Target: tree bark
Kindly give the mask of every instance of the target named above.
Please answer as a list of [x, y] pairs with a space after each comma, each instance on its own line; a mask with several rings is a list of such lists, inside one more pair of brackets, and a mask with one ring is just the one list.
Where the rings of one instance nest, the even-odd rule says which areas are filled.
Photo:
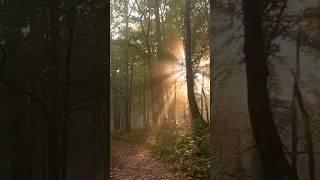
[[117, 101], [118, 101], [118, 98], [116, 98], [116, 95], [113, 95], [113, 112], [114, 126], [114, 130], [119, 130], [120, 128], [120, 109], [119, 105]]
[[143, 114], [144, 124], [144, 128], [149, 128], [149, 123], [148, 123], [149, 121], [147, 117], [146, 110], [146, 89], [147, 91], [146, 84], [146, 80], [145, 76], [146, 78], [145, 63], [143, 66], [143, 93], [142, 91], [143, 95]]
[[[130, 66], [131, 70], [130, 77], [129, 75], [130, 79], [130, 85], [128, 93], [129, 99], [128, 97], [129, 111], [128, 111], [130, 115], [130, 122], [131, 120], [132, 122], [132, 117], [135, 118], [134, 114], [132, 114], [132, 104], [134, 104], [134, 98], [132, 96], [133, 83], [134, 69], [134, 62], [131, 60]], [[130, 123], [130, 125], [131, 125], [131, 121]], [[130, 126], [130, 131], [131, 129], [131, 128]], [[134, 110], [133, 113], [135, 112]]]
[[303, 103], [303, 99], [302, 94], [299, 87], [297, 79], [295, 77], [294, 89], [294, 93], [297, 100], [298, 105], [302, 113], [303, 118], [304, 122], [305, 134], [307, 142], [307, 148], [309, 167], [309, 172], [310, 180], [315, 180], [316, 178], [314, 154], [313, 143], [312, 131], [311, 127], [311, 123], [309, 115], [305, 108]]
[[205, 122], [199, 110], [195, 96], [194, 89], [194, 78], [192, 64], [191, 43], [191, 29], [190, 18], [191, 4], [191, 0], [186, 0], [184, 16], [185, 36], [184, 45], [185, 43], [185, 51], [186, 69], [187, 89], [189, 104], [193, 120], [192, 121], [193, 124], [195, 120], [196, 121], [201, 123]]
[[209, 19], [209, 23], [208, 21], [209, 27], [209, 37], [210, 57], [210, 121], [209, 119], [210, 127], [210, 149], [211, 147], [210, 156], [210, 179], [212, 180], [215, 178], [212, 176], [215, 170], [215, 157], [214, 148], [215, 148], [214, 144], [215, 144], [213, 139], [214, 135], [214, 125], [213, 121], [214, 117], [214, 107], [215, 109], [214, 102], [214, 35], [213, 37], [214, 33], [214, 1], [216, 0], [210, 0]]
[[264, 41], [262, 25], [262, 0], [243, 0], [244, 20], [244, 27], [245, 37], [244, 48], [247, 78], [248, 100], [248, 105], [251, 124], [257, 148], [261, 158], [266, 179], [271, 180], [282, 180], [286, 178], [293, 179], [297, 179], [292, 173], [290, 167], [283, 150], [281, 140], [277, 131], [271, 109], [270, 102], [268, 95], [267, 81], [268, 75], [268, 68], [266, 59], [264, 56]]
[[[298, 134], [297, 123], [298, 119], [297, 104], [294, 92], [295, 92], [295, 88], [293, 87], [292, 109], [292, 150], [292, 157], [291, 155], [292, 163], [292, 170], [294, 174], [298, 177], [297, 160], [297, 156], [298, 138]], [[298, 31], [298, 36], [296, 42], [296, 69], [297, 81], [299, 81], [300, 67], [300, 34]]]
[[[162, 75], [161, 74], [161, 70], [159, 67], [160, 64], [161, 66], [161, 62], [160, 61], [163, 54], [162, 44], [161, 35], [161, 31], [160, 10], [160, 0], [155, 0], [154, 3], [155, 22], [156, 38], [156, 42], [157, 54], [156, 52], [158, 63], [155, 64], [156, 66], [154, 70], [154, 74], [158, 76]], [[162, 113], [167, 114], [165, 104], [165, 82], [164, 78], [160, 77], [162, 78], [157, 78], [158, 89], [157, 87], [156, 89], [157, 99], [158, 111], [162, 111], [164, 112]], [[161, 125], [166, 119], [165, 115], [163, 118], [159, 116], [159, 112], [157, 112], [157, 114], [156, 115], [160, 117], [159, 122]]]
[[57, 180], [61, 179], [62, 167], [61, 169], [62, 154], [63, 148], [60, 143], [62, 136], [61, 130], [62, 127], [60, 121], [62, 117], [63, 106], [62, 101], [61, 73], [61, 64], [62, 66], [59, 44], [60, 39], [59, 34], [60, 30], [59, 21], [59, 11], [58, 13], [59, 0], [49, 0], [49, 37], [50, 35], [49, 45], [48, 49], [50, 57], [48, 57], [48, 63], [47, 68], [50, 69], [50, 75], [48, 83], [48, 96], [47, 101], [50, 113], [54, 122], [47, 122], [49, 123], [53, 123], [52, 126], [48, 127], [48, 140], [47, 138], [48, 146], [48, 163], [48, 180]]
[[[124, 104], [125, 106], [125, 130], [128, 132], [132, 131], [131, 130], [131, 120], [130, 103], [130, 95], [129, 90], [130, 92], [129, 85], [129, 81], [130, 77], [129, 72], [129, 58], [128, 54], [130, 54], [127, 52], [125, 57], [125, 77], [125, 93], [126, 91]], [[126, 24], [125, 29], [125, 38], [127, 41], [127, 43], [129, 42], [128, 40], [129, 36], [128, 32], [129, 28], [128, 24], [129, 22], [129, 3], [127, 3], [127, 5], [125, 7], [125, 14], [126, 12], [125, 21]], [[126, 50], [128, 51], [129, 49], [129, 45], [127, 44], [126, 46]]]
[[154, 3], [155, 22], [156, 33], [157, 49], [157, 56], [158, 60], [159, 60], [162, 54], [162, 50], [161, 33], [161, 29], [160, 25], [161, 25], [160, 19], [160, 15], [159, 10], [160, 3], [159, 1], [161, 0], [155, 0]]

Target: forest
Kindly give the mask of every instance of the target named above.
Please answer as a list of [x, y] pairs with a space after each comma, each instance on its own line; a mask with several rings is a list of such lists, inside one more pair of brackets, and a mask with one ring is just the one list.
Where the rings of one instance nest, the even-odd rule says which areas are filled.
[[108, 162], [109, 103], [109, 79], [107, 75], [109, 71], [109, 57], [110, 51], [108, 47], [109, 38], [108, 31], [109, 3], [103, 0], [0, 0], [0, 180], [63, 180], [108, 179], [109, 170], [107, 166]]
[[320, 78], [319, 74], [320, 40], [320, 2], [313, 0], [97, 0], [0, 0], [0, 180], [115, 180], [132, 179], [155, 180], [160, 179], [261, 180], [320, 180]]
[[319, 134], [320, 130], [319, 117], [319, 55], [319, 2], [312, 0], [187, 0], [112, 0], [110, 6], [111, 57], [110, 62], [110, 116], [111, 139], [110, 150], [110, 179], [176, 179], [255, 180], [315, 180], [320, 179]]

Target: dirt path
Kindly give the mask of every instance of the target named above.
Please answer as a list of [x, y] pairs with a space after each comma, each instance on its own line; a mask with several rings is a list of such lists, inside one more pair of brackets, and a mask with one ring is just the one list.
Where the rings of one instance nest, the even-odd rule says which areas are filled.
[[165, 165], [157, 159], [153, 157], [148, 147], [140, 144], [136, 144], [124, 141], [119, 141], [111, 140], [111, 171], [110, 178], [114, 180], [178, 180], [182, 178], [176, 176], [172, 173], [165, 169]]

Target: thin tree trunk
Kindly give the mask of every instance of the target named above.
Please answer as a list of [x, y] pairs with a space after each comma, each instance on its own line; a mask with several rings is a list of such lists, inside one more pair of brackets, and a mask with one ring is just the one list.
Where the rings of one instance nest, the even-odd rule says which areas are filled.
[[[140, 23], [143, 33], [145, 39], [145, 43], [147, 50], [148, 67], [149, 71], [150, 82], [150, 86], [151, 104], [152, 124], [152, 125], [156, 126], [157, 125], [157, 121], [156, 102], [156, 94], [154, 78], [155, 76], [154, 66], [152, 64], [152, 53], [151, 46], [149, 41], [149, 37], [152, 24], [151, 17], [151, 9], [150, 2], [149, 0], [147, 1], [148, 13], [148, 22], [146, 32], [142, 19], [142, 17], [140, 17]], [[136, 0], [136, 4], [138, 5], [139, 12], [142, 14], [144, 14], [141, 9], [137, 0]], [[148, 120], [150, 116], [148, 111]]]
[[[121, 107], [119, 103], [120, 102], [119, 97], [119, 96], [115, 94], [116, 93], [118, 92], [113, 91], [115, 92], [114, 95], [112, 95], [113, 101], [112, 106], [113, 104], [113, 116], [114, 126], [114, 130], [119, 130], [121, 127], [121, 119], [120, 117]], [[121, 94], [120, 95], [121, 97]]]
[[204, 120], [199, 110], [195, 96], [194, 89], [194, 78], [192, 65], [191, 38], [191, 29], [190, 18], [191, 4], [191, 0], [186, 0], [184, 16], [185, 36], [185, 51], [186, 69], [187, 89], [189, 104], [193, 120], [192, 121], [193, 124], [196, 121], [200, 123], [204, 123]]
[[160, 20], [160, 16], [159, 9], [160, 3], [159, 1], [161, 0], [154, 0], [154, 5], [155, 21], [156, 34], [157, 48], [157, 56], [158, 60], [159, 60], [162, 54], [162, 48], [161, 35], [161, 31], [160, 24], [161, 26]]
[[[134, 63], [135, 62], [131, 61], [131, 65], [130, 66], [131, 70], [130, 77], [130, 85], [128, 95], [129, 93], [129, 97], [128, 101], [129, 105], [129, 109], [130, 119], [132, 119], [132, 117], [135, 118], [134, 113], [136, 112], [134, 110], [133, 113], [133, 117], [132, 115], [132, 106], [133, 108], [132, 104], [134, 104], [134, 98], [132, 96], [133, 83], [134, 69]], [[137, 119], [133, 119], [135, 120]]]
[[50, 113], [52, 116], [52, 121], [56, 121], [58, 122], [48, 128], [48, 155], [48, 180], [57, 180], [61, 179], [61, 175], [62, 171], [61, 164], [63, 148], [61, 144], [59, 143], [62, 139], [61, 127], [61, 123], [58, 121], [62, 118], [62, 114], [63, 108], [62, 99], [61, 75], [61, 58], [59, 50], [59, 30], [60, 32], [59, 23], [59, 13], [58, 8], [59, 4], [59, 0], [49, 0], [49, 29], [50, 42], [49, 49], [50, 55], [48, 64], [48, 68], [53, 68], [52, 72], [51, 70], [52, 75], [49, 79], [48, 95], [48, 99], [47, 103], [49, 108]]
[[[297, 104], [295, 97], [294, 91], [295, 91], [293, 87], [292, 111], [292, 157], [291, 155], [292, 163], [292, 170], [294, 174], [298, 177], [297, 160], [297, 154], [298, 140], [298, 136], [297, 123], [298, 119]], [[300, 32], [298, 32], [298, 36], [296, 42], [296, 67], [297, 81], [299, 81], [300, 67]]]
[[177, 122], [176, 124], [176, 111], [177, 97], [176, 99], [177, 95], [177, 91], [176, 80], [175, 78], [174, 87], [174, 92], [175, 90], [174, 95], [174, 99], [173, 114], [173, 118], [174, 124], [176, 127]]
[[282, 180], [287, 178], [292, 179], [297, 179], [292, 173], [288, 162], [285, 156], [280, 138], [275, 125], [271, 109], [270, 101], [268, 95], [267, 81], [268, 75], [268, 67], [266, 59], [264, 56], [264, 41], [262, 25], [262, 5], [261, 0], [243, 0], [244, 20], [244, 28], [245, 36], [244, 49], [246, 66], [248, 97], [248, 105], [251, 124], [257, 148], [261, 158], [264, 170], [264, 174], [268, 180]]
[[206, 110], [205, 108], [206, 112], [206, 117], [209, 123], [209, 109], [207, 101], [208, 103], [208, 101], [203, 88], [202, 87], [202, 92], [204, 99], [204, 103]]
[[[160, 12], [160, 0], [155, 0], [154, 3], [155, 24], [156, 36], [156, 42], [157, 54], [156, 52], [158, 63], [157, 61], [156, 66], [154, 70], [154, 73], [159, 76], [161, 75], [161, 72], [159, 66], [161, 58], [163, 54], [162, 49], [161, 31]], [[167, 114], [165, 106], [165, 86], [164, 79], [162, 78], [157, 78], [158, 89], [157, 87], [156, 90], [156, 94], [158, 95], [157, 97], [158, 111], [163, 111], [164, 114]], [[159, 123], [162, 124], [166, 119], [165, 115], [164, 117], [159, 119]], [[157, 112], [157, 116], [159, 116], [159, 112]]]
[[294, 92], [295, 96], [297, 100], [299, 107], [302, 113], [304, 122], [305, 134], [307, 142], [307, 148], [309, 167], [309, 172], [310, 180], [314, 180], [316, 179], [315, 170], [314, 149], [313, 151], [313, 141], [311, 125], [311, 121], [308, 113], [305, 108], [303, 103], [303, 99], [302, 94], [299, 87], [297, 79], [295, 77]]
[[202, 82], [201, 87], [202, 85], [201, 89], [202, 89], [201, 94], [201, 98], [200, 105], [201, 112], [202, 116], [204, 113], [203, 100], [203, 87], [204, 83], [203, 85], [203, 79]]
[[[109, 120], [110, 114], [110, 88], [107, 86], [110, 86], [110, 78], [105, 78], [107, 79], [102, 81], [104, 81], [102, 91], [106, 92], [106, 97], [105, 101], [107, 102], [105, 106], [102, 108], [104, 113], [102, 113], [103, 117], [101, 117], [102, 121], [102, 130], [104, 130], [105, 134], [103, 134], [104, 138], [100, 143], [105, 144], [106, 148], [104, 149], [110, 149], [110, 138], [106, 138], [109, 136], [110, 126]], [[105, 64], [105, 69], [102, 70], [104, 74], [110, 74], [110, 49], [107, 45], [103, 47], [107, 49], [106, 50], [102, 49], [102, 52], [106, 52], [107, 56], [106, 65]], [[105, 153], [105, 166], [103, 167], [105, 171], [105, 180], [109, 179], [110, 169], [111, 168], [106, 168], [107, 164], [109, 163], [108, 161], [110, 158], [110, 153]], [[105, 15], [105, 27], [109, 22], [108, 15], [113, 14], [109, 12], [111, 3], [112, 2], [108, 1], [106, 3], [104, 12], [106, 12]], [[109, 43], [110, 41], [110, 35], [109, 31], [105, 28], [104, 27], [102, 31], [103, 33], [106, 41], [104, 42]], [[106, 152], [108, 151], [103, 151]]]
[[213, 137], [214, 137], [214, 125], [213, 121], [214, 117], [214, 107], [215, 109], [214, 102], [214, 54], [214, 25], [213, 27], [214, 21], [214, 1], [216, 0], [210, 0], [209, 19], [208, 23], [209, 27], [209, 36], [210, 56], [210, 121], [209, 119], [210, 125], [210, 149], [211, 147], [210, 156], [210, 179], [212, 180], [214, 179], [213, 174], [215, 171], [215, 156], [214, 149], [215, 149]]
[[172, 117], [173, 119], [175, 127], [177, 123], [176, 116], [177, 102], [177, 79], [175, 79], [174, 82], [174, 97], [173, 102], [174, 100], [173, 104], [174, 102], [173, 106], [173, 110], [172, 114], [174, 115]]
[[[202, 85], [201, 92], [201, 113], [203, 117], [204, 115], [204, 103], [206, 106], [206, 112], [208, 117], [208, 109], [206, 96], [204, 90], [204, 74], [205, 72], [203, 68], [202, 75], [202, 82], [201, 87]], [[209, 118], [207, 117], [208, 122], [209, 122]]]
[[[129, 85], [129, 59], [128, 52], [127, 52], [125, 57], [125, 78], [125, 99], [124, 103], [125, 107], [125, 128], [126, 131], [129, 132], [131, 131], [131, 121], [130, 102], [130, 95], [129, 90], [130, 92]], [[125, 30], [125, 38], [129, 43], [128, 39], [129, 33], [128, 35], [129, 23], [129, 3], [127, 3], [127, 5], [125, 7], [126, 16], [125, 17], [125, 25], [126, 23]], [[129, 50], [129, 46], [127, 43], [126, 48], [127, 51]]]
[[63, 127], [62, 131], [63, 137], [63, 141], [62, 139], [63, 144], [62, 165], [62, 179], [65, 180], [67, 179], [68, 155], [69, 135], [69, 106], [70, 90], [70, 86], [71, 66], [71, 59], [73, 43], [74, 33], [75, 13], [74, 15], [72, 11], [72, 14], [68, 16], [69, 30], [69, 43], [67, 51], [66, 62], [65, 60], [66, 65], [65, 80], [66, 84], [65, 88], [64, 103], [64, 111], [62, 127]]
[[144, 127], [147, 128], [149, 127], [148, 121], [146, 113], [146, 80], [145, 65], [143, 65], [143, 93], [142, 91], [143, 95], [143, 113], [144, 123]]

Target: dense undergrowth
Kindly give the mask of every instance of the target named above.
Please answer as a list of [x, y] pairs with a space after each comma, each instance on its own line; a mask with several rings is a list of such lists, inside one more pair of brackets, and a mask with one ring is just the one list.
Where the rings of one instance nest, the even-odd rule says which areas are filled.
[[163, 126], [159, 129], [147, 130], [136, 130], [129, 133], [116, 133], [112, 134], [112, 139], [131, 141], [129, 142], [139, 143], [143, 142], [150, 146], [154, 153], [158, 154], [160, 157], [167, 165], [178, 173], [194, 177], [198, 179], [209, 179], [210, 158], [209, 151], [210, 143], [209, 134], [209, 129], [205, 126], [200, 126], [195, 128], [199, 131], [192, 131], [184, 127], [180, 127], [170, 128], [167, 126]]

